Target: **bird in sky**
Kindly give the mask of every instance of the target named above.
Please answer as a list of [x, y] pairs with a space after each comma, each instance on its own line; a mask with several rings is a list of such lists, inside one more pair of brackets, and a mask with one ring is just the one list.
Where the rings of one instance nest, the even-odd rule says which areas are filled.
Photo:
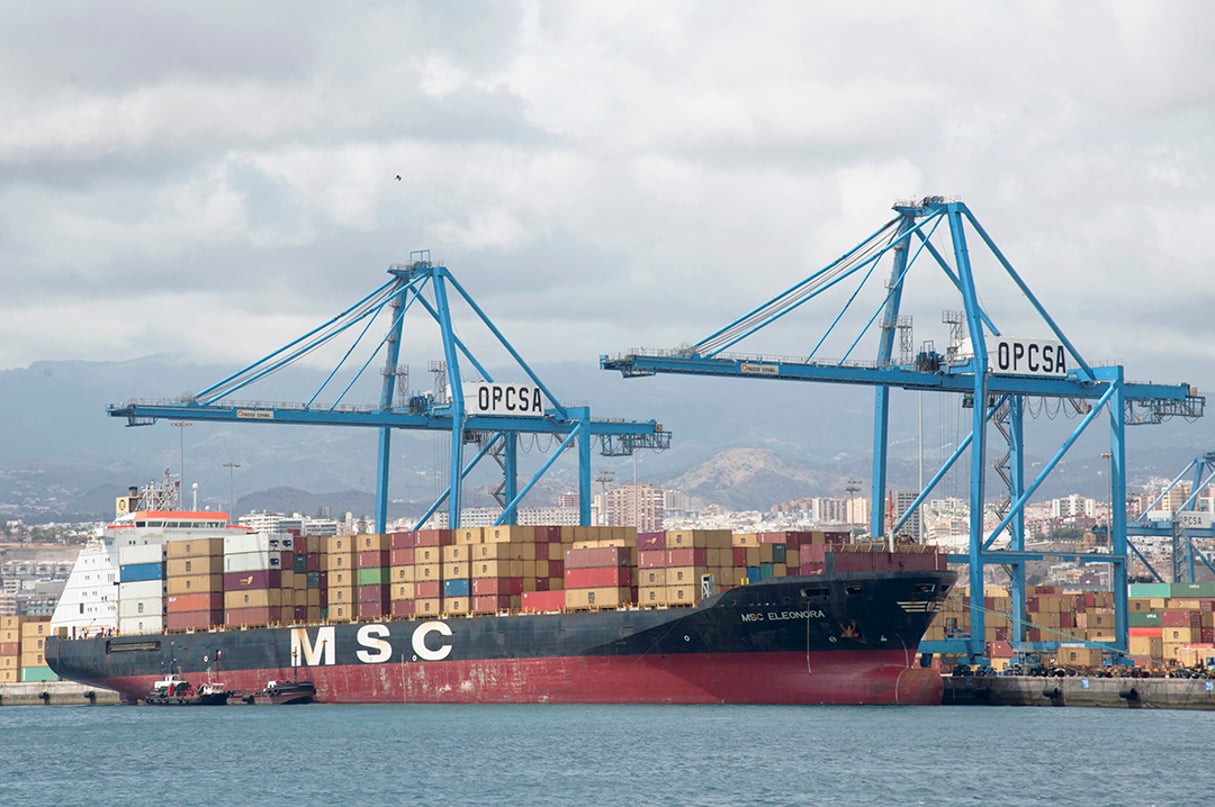
[[395, 177], [395, 178], [397, 181], [401, 181], [402, 180], [402, 176], [399, 174], [398, 173]]

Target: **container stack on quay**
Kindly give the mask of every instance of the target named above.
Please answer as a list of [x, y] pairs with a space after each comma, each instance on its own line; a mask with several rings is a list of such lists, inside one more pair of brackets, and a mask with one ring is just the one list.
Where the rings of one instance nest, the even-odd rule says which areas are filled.
[[44, 654], [45, 639], [50, 631], [50, 617], [32, 617], [4, 616], [0, 619], [0, 683], [39, 682], [59, 680], [47, 666]]
[[[1192, 584], [1132, 584], [1129, 589], [1128, 652], [1137, 665], [1144, 668], [1193, 667], [1215, 651], [1215, 583]], [[1112, 648], [1117, 643], [1113, 592], [1069, 592], [1058, 586], [1035, 586], [1026, 591], [1026, 642], [1062, 642], [1054, 659], [1056, 666], [1101, 667], [1102, 647], [1075, 646], [1068, 643], [1091, 643]], [[1000, 671], [1007, 667], [1014, 654], [1010, 643], [1012, 602], [1007, 590], [987, 587], [984, 600], [986, 644], [993, 669]], [[970, 597], [963, 587], [955, 588], [923, 638], [927, 642], [970, 632]]]

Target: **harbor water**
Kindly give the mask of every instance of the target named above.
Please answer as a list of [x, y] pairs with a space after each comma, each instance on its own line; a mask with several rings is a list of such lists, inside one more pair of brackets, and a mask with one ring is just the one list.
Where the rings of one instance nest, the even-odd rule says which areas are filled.
[[1129, 805], [1208, 805], [1215, 797], [1215, 714], [1195, 711], [973, 707], [352, 706], [312, 705], [291, 707], [244, 706], [169, 708], [117, 706], [19, 707], [0, 709], [5, 765], [0, 787], [2, 805], [329, 805], [400, 804], [433, 805]]

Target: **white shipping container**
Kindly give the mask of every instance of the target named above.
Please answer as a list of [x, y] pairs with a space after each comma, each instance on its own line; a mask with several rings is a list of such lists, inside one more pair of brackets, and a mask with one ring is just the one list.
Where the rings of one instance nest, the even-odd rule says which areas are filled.
[[119, 600], [148, 598], [153, 597], [163, 597], [165, 585], [164, 580], [156, 579], [154, 580], [127, 582], [120, 582], [118, 589]]
[[123, 546], [119, 548], [119, 566], [149, 563], [160, 563], [164, 561], [164, 548], [162, 544], [152, 544], [150, 545], [139, 545]]
[[162, 616], [152, 614], [126, 618], [118, 618], [118, 629], [120, 634], [131, 635], [161, 633], [164, 629], [164, 620]]
[[120, 621], [127, 618], [164, 616], [164, 599], [162, 595], [155, 597], [121, 598], [119, 602], [119, 617]]
[[282, 568], [282, 553], [277, 551], [273, 552], [267, 551], [232, 553], [224, 555], [224, 572], [241, 572], [277, 570]]
[[224, 537], [224, 555], [251, 552], [276, 552], [293, 549], [293, 536], [287, 533], [243, 533]]

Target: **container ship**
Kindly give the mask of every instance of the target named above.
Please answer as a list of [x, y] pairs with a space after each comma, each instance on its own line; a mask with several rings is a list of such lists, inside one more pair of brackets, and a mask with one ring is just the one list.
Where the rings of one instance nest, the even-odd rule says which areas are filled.
[[642, 533], [622, 527], [510, 526], [321, 537], [256, 532], [235, 524], [223, 513], [154, 509], [133, 489], [100, 539], [81, 553], [44, 647], [47, 666], [63, 678], [115, 690], [134, 703], [167, 675], [198, 681], [218, 673], [235, 693], [262, 691], [270, 680], [305, 680], [314, 685], [317, 703], [572, 703], [939, 704], [943, 688], [939, 673], [919, 664], [917, 645], [956, 580], [942, 555], [922, 547], [850, 542], [847, 532], [812, 531], [733, 534], [722, 529]]

